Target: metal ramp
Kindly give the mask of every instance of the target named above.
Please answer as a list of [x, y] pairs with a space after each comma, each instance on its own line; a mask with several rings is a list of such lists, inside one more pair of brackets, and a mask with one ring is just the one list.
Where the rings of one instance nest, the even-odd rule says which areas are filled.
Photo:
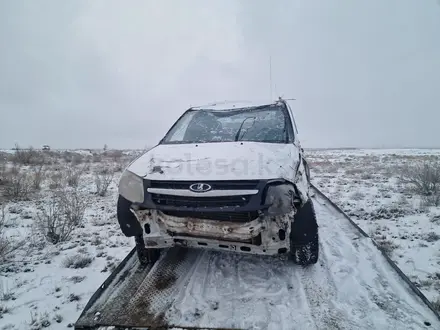
[[303, 268], [281, 258], [178, 248], [167, 250], [155, 264], [144, 268], [139, 264], [134, 249], [130, 253], [91, 298], [75, 325], [75, 329], [270, 329], [278, 330], [293, 329], [440, 329], [440, 317], [426, 298], [387, 256], [381, 253], [373, 241], [338, 208], [315, 188], [314, 200], [320, 228], [320, 261], [314, 266]]

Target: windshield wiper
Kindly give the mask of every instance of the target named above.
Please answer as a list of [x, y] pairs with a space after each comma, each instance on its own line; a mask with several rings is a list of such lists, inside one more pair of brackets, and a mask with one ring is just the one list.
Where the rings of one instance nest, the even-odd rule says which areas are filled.
[[246, 121], [246, 120], [250, 119], [254, 119], [254, 121], [251, 127], [252, 127], [255, 122], [256, 117], [246, 117], [242, 122], [239, 129], [236, 134], [235, 137], [235, 141], [238, 141], [240, 134], [241, 131], [243, 126]]

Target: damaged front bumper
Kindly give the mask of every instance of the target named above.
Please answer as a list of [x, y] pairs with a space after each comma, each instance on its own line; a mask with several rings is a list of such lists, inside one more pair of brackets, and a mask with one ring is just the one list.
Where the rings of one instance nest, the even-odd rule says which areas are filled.
[[290, 249], [290, 239], [291, 224], [295, 211], [283, 215], [273, 216], [261, 216], [252, 221], [244, 222], [212, 220], [186, 217], [178, 217], [167, 215], [162, 210], [132, 210], [137, 218], [143, 230], [144, 243], [147, 248], [166, 248], [176, 246], [182, 246], [196, 248], [205, 248], [215, 250], [228, 250], [251, 254], [266, 255], [286, 254]]

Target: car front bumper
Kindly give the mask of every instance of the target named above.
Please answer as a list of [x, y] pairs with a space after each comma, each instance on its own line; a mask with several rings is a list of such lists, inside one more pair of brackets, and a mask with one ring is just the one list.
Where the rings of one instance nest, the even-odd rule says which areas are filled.
[[261, 216], [253, 221], [243, 222], [211, 220], [195, 218], [170, 216], [158, 210], [133, 210], [142, 228], [144, 241], [147, 248], [166, 248], [176, 246], [182, 246], [196, 248], [204, 248], [214, 250], [223, 250], [235, 251], [243, 253], [263, 255], [275, 255], [287, 253], [290, 249], [290, 239], [291, 223], [295, 212], [278, 216]]

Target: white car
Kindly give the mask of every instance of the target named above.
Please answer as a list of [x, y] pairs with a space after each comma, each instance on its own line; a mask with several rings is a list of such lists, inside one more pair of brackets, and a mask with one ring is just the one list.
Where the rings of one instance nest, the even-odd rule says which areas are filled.
[[120, 179], [117, 215], [122, 232], [127, 236], [135, 237], [138, 257], [142, 264], [156, 261], [161, 249], [177, 246], [233, 251], [243, 253], [263, 255], [277, 255], [290, 253], [294, 262], [303, 265], [317, 263], [319, 248], [317, 222], [312, 201], [309, 194], [310, 184], [310, 173], [301, 148], [292, 111], [285, 100], [280, 99], [270, 104], [223, 104], [190, 108], [179, 118], [160, 142], [135, 160], [126, 168]]

